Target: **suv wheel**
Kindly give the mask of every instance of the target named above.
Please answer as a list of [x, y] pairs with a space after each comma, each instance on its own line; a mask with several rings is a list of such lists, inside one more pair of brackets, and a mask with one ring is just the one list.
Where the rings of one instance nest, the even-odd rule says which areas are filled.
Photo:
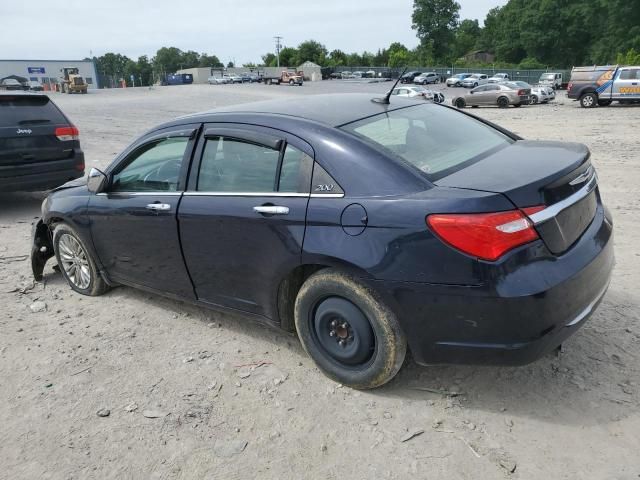
[[295, 321], [298, 335], [305, 350], [324, 374], [336, 381], [353, 388], [366, 389], [378, 387], [390, 381], [400, 369], [405, 359], [407, 342], [394, 313], [380, 300], [375, 292], [350, 275], [330, 269], [325, 269], [314, 274], [305, 281], [298, 294], [295, 303]]
[[532, 95], [531, 98], [531, 104], [537, 104], [539, 100], [537, 96], [538, 95]]
[[596, 106], [598, 102], [597, 95], [594, 93], [585, 93], [587, 94], [583, 94], [580, 98], [580, 104], [582, 108], [592, 108]]
[[97, 296], [106, 292], [109, 288], [104, 280], [99, 274], [96, 264], [89, 251], [75, 230], [70, 226], [64, 223], [60, 223], [55, 228], [53, 234], [53, 245], [56, 258], [62, 274], [69, 285], [72, 289], [79, 293], [90, 296]]

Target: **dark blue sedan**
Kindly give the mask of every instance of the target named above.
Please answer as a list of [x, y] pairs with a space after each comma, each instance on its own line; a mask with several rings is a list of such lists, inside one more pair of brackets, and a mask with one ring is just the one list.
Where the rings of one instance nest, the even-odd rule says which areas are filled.
[[445, 106], [396, 98], [389, 104], [373, 102], [367, 94], [307, 97], [237, 106], [180, 118], [153, 129], [131, 145], [103, 172], [93, 169], [86, 181], [66, 184], [52, 192], [43, 204], [42, 219], [35, 225], [32, 261], [35, 278], [41, 280], [46, 260], [54, 255], [67, 282], [78, 294], [99, 295], [116, 285], [126, 285], [204, 306], [239, 311], [281, 329], [297, 333], [306, 351], [329, 378], [356, 388], [374, 388], [392, 379], [404, 363], [407, 347], [419, 364], [454, 363], [519, 364], [530, 362], [556, 347], [583, 325], [605, 294], [614, 260], [611, 216], [603, 205], [588, 149], [581, 144], [525, 141], [502, 128]]

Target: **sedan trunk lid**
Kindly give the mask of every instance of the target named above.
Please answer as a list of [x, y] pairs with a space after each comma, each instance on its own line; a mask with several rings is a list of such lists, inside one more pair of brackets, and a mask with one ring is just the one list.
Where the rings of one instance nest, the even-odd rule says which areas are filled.
[[582, 234], [594, 217], [597, 204], [597, 178], [589, 159], [590, 152], [583, 144], [558, 142], [517, 141], [509, 146], [491, 154], [475, 163], [435, 182], [438, 186], [476, 190], [503, 194], [517, 207], [523, 209], [536, 206], [545, 206], [543, 211], [530, 215], [539, 234], [551, 252], [558, 255], [568, 249]]

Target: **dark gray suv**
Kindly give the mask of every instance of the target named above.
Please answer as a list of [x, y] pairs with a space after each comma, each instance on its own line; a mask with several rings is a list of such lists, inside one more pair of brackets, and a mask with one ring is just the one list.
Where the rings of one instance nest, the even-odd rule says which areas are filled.
[[47, 190], [84, 175], [84, 154], [80, 147], [78, 130], [46, 94], [0, 91], [0, 192], [38, 190]]

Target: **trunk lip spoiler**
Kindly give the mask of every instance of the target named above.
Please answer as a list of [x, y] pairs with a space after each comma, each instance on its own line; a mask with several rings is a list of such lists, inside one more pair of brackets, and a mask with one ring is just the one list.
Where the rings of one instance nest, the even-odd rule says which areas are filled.
[[584, 186], [582, 188], [566, 198], [536, 213], [529, 216], [529, 219], [536, 225], [543, 223], [555, 217], [560, 213], [589, 195], [598, 185], [598, 178], [594, 168], [592, 169], [591, 176]]

